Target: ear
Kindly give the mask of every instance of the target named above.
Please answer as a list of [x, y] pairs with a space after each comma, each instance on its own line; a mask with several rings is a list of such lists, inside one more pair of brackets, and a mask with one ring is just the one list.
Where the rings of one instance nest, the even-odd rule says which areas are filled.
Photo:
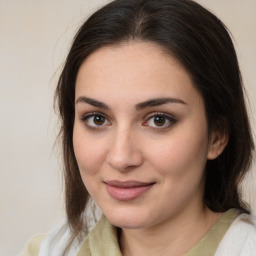
[[224, 131], [222, 132], [218, 130], [212, 132], [209, 139], [208, 151], [208, 155], [207, 156], [208, 160], [213, 160], [217, 158], [224, 150], [228, 142], [228, 134], [225, 132]]

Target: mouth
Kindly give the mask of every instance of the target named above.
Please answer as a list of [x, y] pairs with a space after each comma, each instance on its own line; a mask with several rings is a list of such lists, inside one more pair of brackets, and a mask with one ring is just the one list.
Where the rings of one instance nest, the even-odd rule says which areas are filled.
[[154, 182], [148, 183], [137, 181], [122, 181], [110, 180], [112, 181], [107, 181], [103, 183], [106, 185], [106, 189], [109, 195], [113, 198], [120, 201], [127, 201], [135, 199], [139, 197], [149, 190], [153, 187], [155, 183]]

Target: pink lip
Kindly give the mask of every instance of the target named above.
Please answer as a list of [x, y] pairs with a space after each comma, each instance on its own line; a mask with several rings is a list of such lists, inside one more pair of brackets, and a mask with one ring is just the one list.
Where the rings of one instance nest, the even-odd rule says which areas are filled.
[[118, 181], [112, 180], [114, 181], [109, 181], [105, 182], [107, 191], [111, 197], [117, 200], [123, 201], [127, 201], [132, 200], [140, 196], [151, 188], [152, 188], [155, 183], [147, 183], [136, 181], [126, 181], [124, 182]]

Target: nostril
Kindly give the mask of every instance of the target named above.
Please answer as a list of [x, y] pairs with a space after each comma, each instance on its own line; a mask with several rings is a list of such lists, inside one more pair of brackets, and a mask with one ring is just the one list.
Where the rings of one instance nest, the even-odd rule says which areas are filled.
[[142, 164], [143, 158], [141, 152], [138, 147], [138, 145], [139, 145], [134, 137], [134, 134], [132, 130], [126, 126], [125, 127], [123, 126], [124, 127], [119, 127], [119, 130], [114, 134], [113, 135], [112, 140], [107, 155], [107, 163], [113, 168], [119, 171], [127, 171], [131, 169], [130, 167], [135, 168], [133, 167], [139, 166]]
[[113, 168], [119, 171], [127, 171], [131, 169], [130, 167], [132, 167], [133, 168], [141, 165], [143, 161], [142, 155], [139, 152], [133, 151], [126, 152], [128, 151], [124, 152], [109, 152], [108, 156], [107, 157], [107, 163]]

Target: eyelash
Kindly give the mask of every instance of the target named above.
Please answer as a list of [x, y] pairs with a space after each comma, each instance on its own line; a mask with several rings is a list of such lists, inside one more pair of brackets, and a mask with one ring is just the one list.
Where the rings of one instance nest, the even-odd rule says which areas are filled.
[[[150, 126], [152, 129], [163, 130], [170, 128], [176, 121], [176, 119], [172, 116], [168, 114], [160, 112], [158, 112], [154, 113], [150, 114], [150, 115], [144, 123], [143, 121], [143, 126]], [[152, 126], [148, 125], [149, 120], [152, 119], [156, 118], [157, 117], [164, 118], [164, 124], [161, 126], [156, 127], [158, 126]], [[167, 124], [166, 126], [166, 122], [169, 122], [168, 126]]]
[[[155, 112], [157, 113], [151, 113], [142, 124], [144, 126], [148, 126], [153, 129], [158, 130], [163, 130], [167, 129], [173, 125], [177, 120], [170, 115], [165, 113], [159, 112]], [[84, 115], [81, 119], [85, 124], [87, 128], [91, 129], [92, 130], [98, 130], [103, 129], [107, 126], [110, 126], [111, 124], [111, 123], [108, 119], [103, 113], [97, 112], [91, 112], [91, 113]], [[160, 127], [155, 126], [151, 126], [148, 124], [150, 120], [155, 118], [158, 117], [165, 119], [164, 120], [164, 124], [159, 126]], [[97, 116], [102, 118], [103, 117], [104, 118], [104, 122], [103, 125], [90, 125], [88, 120], [93, 117], [93, 118], [97, 117]], [[107, 120], [108, 124], [106, 125], [104, 125]], [[168, 126], [167, 124], [166, 126], [166, 122], [169, 122]]]
[[88, 121], [91, 117], [95, 117], [94, 118], [98, 116], [99, 117], [103, 117], [104, 119], [104, 124], [106, 120], [111, 124], [108, 120], [105, 115], [99, 112], [91, 112], [91, 113], [84, 115], [81, 119], [84, 123], [86, 127], [92, 130], [99, 130], [104, 128], [106, 126], [100, 125], [96, 125], [94, 126], [89, 124]]

